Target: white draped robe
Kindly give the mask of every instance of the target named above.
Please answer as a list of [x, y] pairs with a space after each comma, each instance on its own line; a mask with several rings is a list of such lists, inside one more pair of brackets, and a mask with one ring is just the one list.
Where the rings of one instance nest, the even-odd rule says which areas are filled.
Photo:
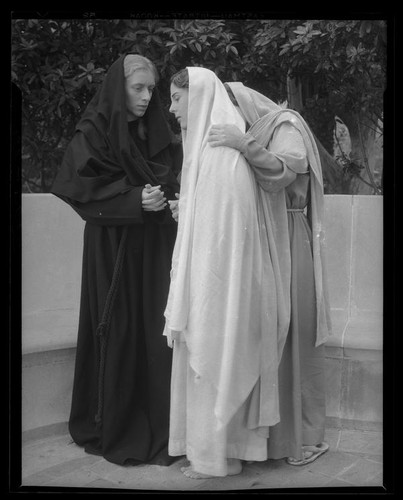
[[[166, 324], [164, 334], [174, 349], [171, 389], [171, 403], [169, 453], [173, 455], [186, 455], [198, 472], [223, 476], [227, 474], [227, 458], [250, 460], [266, 460], [268, 428], [279, 422], [278, 366], [289, 325], [289, 307], [284, 290], [270, 216], [272, 208], [262, 197], [253, 175], [246, 161], [238, 151], [224, 147], [212, 148], [206, 140], [211, 125], [218, 123], [233, 123], [244, 132], [245, 124], [230, 101], [223, 85], [213, 72], [203, 68], [189, 67], [189, 81], [188, 129], [183, 135], [184, 151], [179, 208], [178, 234], [173, 254], [170, 290], [165, 314]], [[287, 225], [282, 231], [287, 234]]]

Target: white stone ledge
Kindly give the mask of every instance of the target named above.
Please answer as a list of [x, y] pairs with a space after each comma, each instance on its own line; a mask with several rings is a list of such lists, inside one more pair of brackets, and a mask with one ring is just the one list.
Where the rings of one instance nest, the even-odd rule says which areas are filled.
[[[24, 354], [75, 347], [77, 338], [81, 276], [82, 243], [84, 223], [72, 208], [51, 194], [23, 194], [22, 199], [22, 349]], [[329, 355], [338, 357], [379, 355], [382, 349], [383, 327], [382, 323], [383, 285], [382, 265], [383, 257], [383, 198], [378, 196], [325, 195], [325, 222], [329, 288], [334, 334], [327, 343], [327, 351]]]
[[364, 311], [356, 312], [354, 316], [348, 318], [348, 312], [343, 310], [335, 311], [333, 309], [332, 314], [334, 333], [329, 339], [326, 344], [326, 352], [328, 356], [359, 359], [381, 359], [383, 351], [383, 315], [379, 313], [371, 311]]
[[25, 315], [22, 320], [23, 339], [22, 350], [23, 355], [32, 353], [43, 352], [76, 347], [78, 320], [78, 310], [74, 308], [44, 310], [30, 313]]

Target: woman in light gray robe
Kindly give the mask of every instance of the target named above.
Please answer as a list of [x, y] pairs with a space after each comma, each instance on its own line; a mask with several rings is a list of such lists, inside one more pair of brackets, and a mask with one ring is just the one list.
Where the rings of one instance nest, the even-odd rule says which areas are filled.
[[314, 137], [301, 116], [294, 111], [283, 109], [268, 98], [238, 82], [224, 84], [249, 128], [246, 134], [241, 134], [228, 125], [216, 125], [211, 131], [209, 140], [212, 146], [229, 146], [241, 151], [251, 167], [260, 186], [268, 193], [285, 192], [291, 255], [291, 279], [290, 283], [291, 319], [289, 332], [279, 368], [280, 422], [271, 429], [268, 444], [268, 457], [273, 459], [286, 458], [291, 465], [303, 465], [314, 460], [329, 448], [324, 441], [325, 427], [325, 401], [324, 344], [331, 332], [324, 249], [323, 212], [323, 186], [320, 160]]

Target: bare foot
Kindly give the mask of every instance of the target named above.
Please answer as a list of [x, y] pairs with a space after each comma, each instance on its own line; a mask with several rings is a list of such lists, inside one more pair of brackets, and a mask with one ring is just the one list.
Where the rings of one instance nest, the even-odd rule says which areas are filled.
[[[185, 476], [194, 479], [198, 479], [215, 478], [220, 476], [209, 475], [207, 474], [201, 473], [193, 469], [191, 464], [189, 466], [180, 468]], [[227, 475], [235, 475], [239, 474], [242, 470], [242, 465], [240, 460], [236, 459], [228, 459], [227, 462], [228, 467], [228, 471]]]

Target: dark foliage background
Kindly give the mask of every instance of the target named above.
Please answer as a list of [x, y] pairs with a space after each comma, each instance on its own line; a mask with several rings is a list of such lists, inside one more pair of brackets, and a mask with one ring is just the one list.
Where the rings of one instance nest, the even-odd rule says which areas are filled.
[[[73, 133], [74, 127], [112, 62], [122, 53], [137, 52], [150, 58], [156, 64], [161, 77], [160, 90], [173, 131], [180, 132], [169, 113], [169, 77], [184, 66], [199, 65], [214, 70], [222, 81], [239, 81], [265, 94], [278, 103], [288, 101], [288, 106], [298, 110], [309, 123], [325, 152], [323, 164], [326, 193], [357, 193], [365, 189], [372, 194], [382, 193], [382, 154], [373, 150], [374, 141], [382, 140], [383, 126], [383, 101], [386, 84], [386, 22], [382, 20], [360, 20], [162, 19], [95, 19], [90, 17], [81, 19], [12, 19], [11, 80], [20, 89], [22, 102], [21, 171], [23, 192], [49, 192], [66, 147]], [[335, 116], [340, 117], [350, 130], [352, 148], [351, 154], [333, 158]]]

